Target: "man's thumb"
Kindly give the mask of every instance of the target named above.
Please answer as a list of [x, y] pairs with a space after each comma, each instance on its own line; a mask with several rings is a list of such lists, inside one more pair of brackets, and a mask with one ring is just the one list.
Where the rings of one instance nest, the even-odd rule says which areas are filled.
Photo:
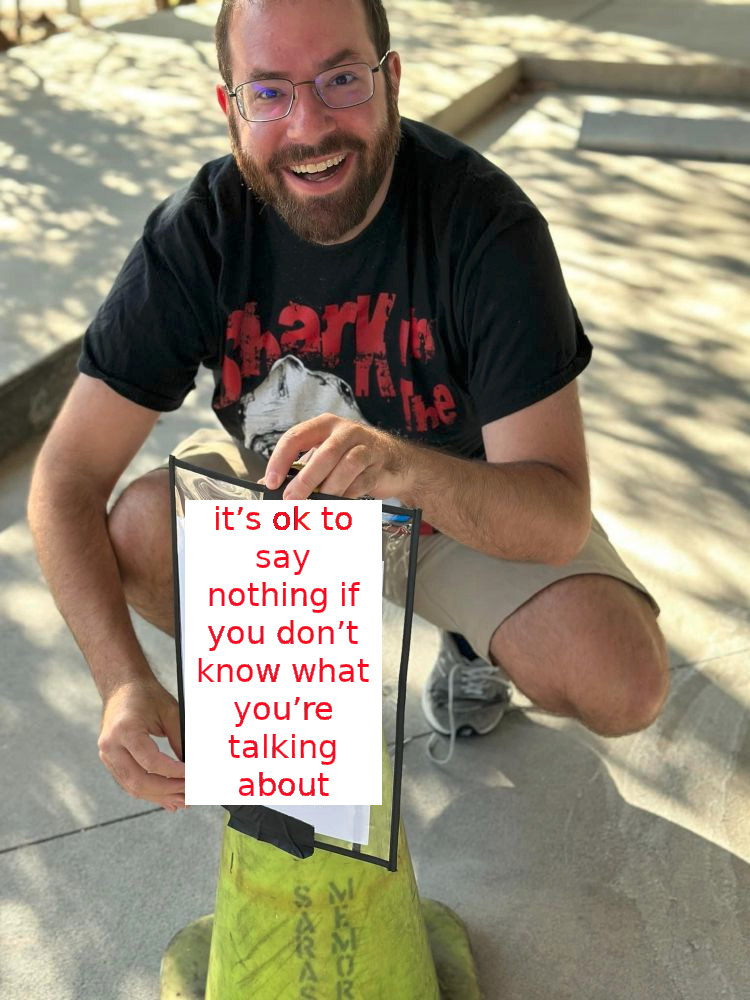
[[172, 699], [168, 705], [162, 710], [162, 723], [164, 731], [170, 745], [178, 760], [183, 761], [179, 708], [177, 702]]

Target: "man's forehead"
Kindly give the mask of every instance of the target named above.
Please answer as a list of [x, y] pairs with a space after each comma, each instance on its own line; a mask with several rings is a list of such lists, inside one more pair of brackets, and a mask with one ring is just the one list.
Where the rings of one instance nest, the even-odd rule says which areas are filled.
[[[371, 61], [374, 51], [362, 0], [241, 0], [235, 9], [230, 28], [230, 47], [234, 68], [246, 79], [261, 77], [288, 77], [299, 72], [298, 68], [302, 62], [315, 74], [327, 68], [349, 61]], [[285, 31], [278, 30], [283, 20]]]

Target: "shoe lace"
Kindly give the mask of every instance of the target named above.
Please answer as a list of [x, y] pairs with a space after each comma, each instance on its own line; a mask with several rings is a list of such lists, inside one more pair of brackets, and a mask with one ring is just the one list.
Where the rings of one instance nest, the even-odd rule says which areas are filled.
[[491, 701], [499, 692], [499, 686], [501, 682], [498, 671], [493, 665], [485, 663], [456, 664], [451, 670], [449, 677], [449, 691], [451, 690], [450, 675], [453, 675], [452, 691], [453, 697], [458, 699], [465, 698], [471, 700]]
[[454, 701], [462, 699], [489, 701], [495, 698], [499, 701], [504, 699], [505, 686], [499, 676], [497, 668], [490, 664], [465, 662], [455, 664], [449, 671], [447, 679], [447, 698], [448, 726], [450, 733], [447, 753], [441, 758], [433, 750], [440, 737], [437, 733], [433, 733], [428, 742], [426, 750], [429, 759], [436, 764], [444, 765], [449, 763], [454, 753], [457, 734], [454, 710]]

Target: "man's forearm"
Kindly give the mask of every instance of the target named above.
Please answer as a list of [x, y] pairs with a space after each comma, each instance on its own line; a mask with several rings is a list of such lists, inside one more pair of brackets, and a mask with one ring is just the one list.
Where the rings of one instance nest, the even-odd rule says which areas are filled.
[[539, 462], [496, 464], [452, 457], [431, 449], [400, 443], [403, 448], [408, 486], [400, 498], [404, 503], [421, 508], [425, 519], [437, 529], [467, 546], [502, 559], [562, 564], [573, 558], [585, 542], [590, 526], [590, 506], [588, 484], [577, 483], [558, 469]]
[[591, 525], [588, 474], [579, 408], [574, 389], [567, 388], [516, 415], [483, 427], [488, 454], [509, 456], [503, 461], [467, 460], [411, 443], [388, 432], [328, 414], [309, 419], [285, 432], [277, 443], [267, 465], [265, 481], [272, 490], [278, 488], [298, 455], [306, 454], [304, 466], [286, 486], [282, 495], [288, 500], [304, 499], [316, 491], [337, 496], [397, 497], [406, 504], [422, 508], [425, 517], [434, 527], [465, 545], [501, 559], [562, 564], [573, 558], [584, 544]]
[[35, 474], [29, 501], [29, 518], [40, 564], [58, 606], [88, 663], [100, 693], [105, 700], [120, 686], [129, 681], [153, 677], [132, 626], [106, 524], [106, 500], [87, 489], [86, 484], [39, 467]]

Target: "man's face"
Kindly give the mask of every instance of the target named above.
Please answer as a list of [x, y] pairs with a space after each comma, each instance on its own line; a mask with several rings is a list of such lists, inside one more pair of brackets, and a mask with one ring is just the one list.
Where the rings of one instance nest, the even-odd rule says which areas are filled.
[[[387, 88], [383, 72], [375, 73], [375, 91], [371, 100], [354, 108], [330, 109], [321, 101], [310, 84], [298, 88], [292, 110], [286, 118], [271, 122], [247, 123], [238, 113], [234, 100], [226, 107], [233, 153], [246, 183], [260, 199], [272, 206], [300, 238], [314, 243], [337, 243], [351, 238], [371, 221], [385, 198], [400, 134], [397, 100], [399, 69], [398, 56], [390, 55], [392, 88]], [[369, 36], [362, 0], [268, 0], [243, 4], [236, 12], [229, 31], [234, 85], [264, 77], [285, 78], [295, 82], [313, 79], [319, 72], [344, 63], [363, 62], [375, 67], [383, 53], [377, 53]], [[298, 168], [341, 158], [341, 162], [325, 172], [300, 172]]]

